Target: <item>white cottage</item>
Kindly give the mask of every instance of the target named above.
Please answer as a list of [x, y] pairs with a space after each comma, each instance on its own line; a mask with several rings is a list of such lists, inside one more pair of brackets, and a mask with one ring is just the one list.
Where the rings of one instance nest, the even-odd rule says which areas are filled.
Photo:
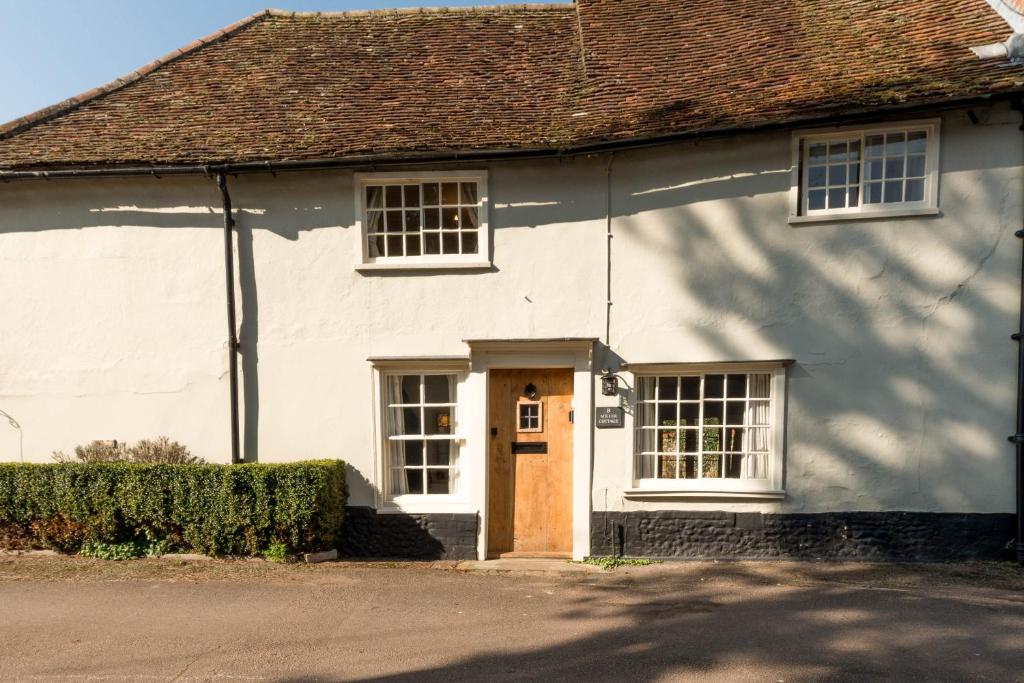
[[166, 433], [211, 462], [340, 458], [349, 465], [348, 554], [415, 557], [572, 556], [914, 558], [1004, 557], [1019, 544], [1020, 475], [1008, 436], [1023, 431], [1017, 410], [1021, 261], [1024, 72], [999, 45], [1012, 30], [985, 0], [834, 0], [830, 2], [578, 0], [575, 4], [332, 14], [261, 12], [101, 88], [0, 127], [0, 408], [15, 420], [0, 432], [0, 459], [47, 461], [51, 452], [96, 439], [134, 440]]

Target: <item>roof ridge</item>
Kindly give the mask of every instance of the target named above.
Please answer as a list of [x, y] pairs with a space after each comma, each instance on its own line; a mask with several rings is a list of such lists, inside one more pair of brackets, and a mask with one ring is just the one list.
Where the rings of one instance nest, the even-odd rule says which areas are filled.
[[564, 11], [573, 9], [576, 4], [575, 0], [569, 2], [551, 3], [514, 3], [489, 5], [413, 7], [385, 8], [358, 10], [334, 11], [297, 11], [277, 9], [269, 9], [265, 11], [269, 16], [283, 17], [310, 18], [322, 17], [333, 18], [403, 14], [446, 14], [479, 12], [488, 13], [515, 10], [559, 10]]
[[123, 76], [104, 84], [6, 123], [0, 123], [0, 140], [6, 139], [35, 125], [70, 112], [88, 102], [127, 86], [167, 64], [232, 34], [261, 19], [272, 16], [276, 10], [266, 9], [248, 16], [210, 34], [172, 51]]

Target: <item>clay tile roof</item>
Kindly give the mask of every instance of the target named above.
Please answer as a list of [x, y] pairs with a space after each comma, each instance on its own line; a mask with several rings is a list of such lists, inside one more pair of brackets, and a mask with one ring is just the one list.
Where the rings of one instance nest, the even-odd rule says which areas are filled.
[[699, 131], [806, 121], [836, 113], [940, 102], [1024, 90], [1024, 69], [975, 59], [968, 47], [1005, 40], [1009, 27], [985, 0], [581, 0], [575, 5], [329, 13], [262, 12], [157, 61], [122, 79], [0, 127], [0, 169], [335, 159], [478, 151], [558, 149], [593, 143]]

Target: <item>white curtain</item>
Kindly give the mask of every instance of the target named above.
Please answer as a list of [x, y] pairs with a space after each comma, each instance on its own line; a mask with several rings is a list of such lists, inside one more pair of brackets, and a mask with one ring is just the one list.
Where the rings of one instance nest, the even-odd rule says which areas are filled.
[[387, 444], [389, 456], [392, 495], [400, 495], [409, 493], [407, 480], [404, 469], [399, 469], [406, 465], [405, 441], [391, 437], [404, 434], [405, 430], [404, 411], [399, 408], [391, 408], [390, 404], [401, 403], [401, 392], [402, 376], [389, 376], [387, 380], [387, 400], [389, 405], [385, 411], [385, 433], [388, 437]]
[[767, 452], [769, 448], [770, 400], [771, 375], [765, 374], [750, 375], [750, 383], [749, 422], [747, 451], [751, 451], [744, 457], [743, 477], [747, 479], [762, 479], [767, 478]]

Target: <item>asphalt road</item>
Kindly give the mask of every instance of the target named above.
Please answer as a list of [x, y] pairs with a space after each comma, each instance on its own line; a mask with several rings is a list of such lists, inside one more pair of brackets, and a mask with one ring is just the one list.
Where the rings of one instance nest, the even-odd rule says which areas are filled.
[[802, 565], [775, 563], [679, 564], [572, 575], [486, 574], [424, 567], [331, 565], [281, 567], [243, 562], [169, 567], [167, 562], [102, 563], [78, 558], [6, 558], [0, 558], [0, 679], [7, 681], [234, 680], [298, 681], [314, 679], [380, 681], [535, 680], [628, 681], [639, 680], [780, 681], [1011, 681], [1024, 679], [1024, 570], [975, 568], [881, 568], [864, 565]]

